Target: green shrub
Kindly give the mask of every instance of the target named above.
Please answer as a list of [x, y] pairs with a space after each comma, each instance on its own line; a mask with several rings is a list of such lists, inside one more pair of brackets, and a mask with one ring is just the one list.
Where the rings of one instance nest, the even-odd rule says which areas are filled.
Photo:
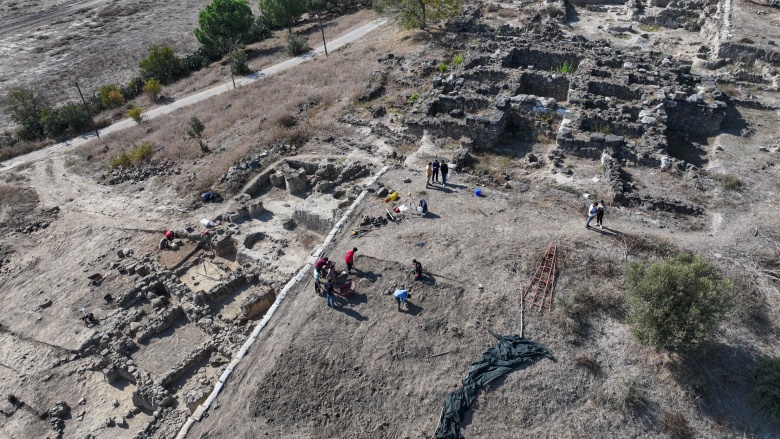
[[251, 71], [248, 65], [246, 53], [244, 49], [236, 49], [230, 53], [229, 58], [232, 73], [236, 75], [246, 75]]
[[160, 82], [154, 78], [150, 78], [143, 87], [144, 92], [146, 93], [152, 102], [156, 102], [162, 90], [162, 86]]
[[125, 101], [125, 97], [118, 86], [119, 85], [113, 84], [109, 84], [101, 87], [100, 92], [100, 98], [101, 106], [106, 109], [111, 109], [116, 108], [122, 105]]
[[780, 357], [766, 358], [760, 361], [754, 373], [755, 377], [754, 399], [759, 408], [776, 420], [780, 422]]
[[626, 272], [629, 308], [628, 321], [631, 326], [631, 332], [639, 342], [658, 349], [675, 352], [683, 352], [689, 350], [707, 339], [729, 308], [733, 298], [733, 284], [728, 280], [722, 278], [714, 266], [699, 256], [683, 254], [670, 259], [647, 266], [634, 262], [628, 264]]
[[170, 47], [166, 45], [160, 46], [152, 45], [149, 51], [149, 55], [140, 62], [140, 74], [143, 81], [147, 81], [152, 78], [154, 78], [166, 85], [185, 75], [185, 71], [182, 67], [181, 61]]
[[743, 181], [737, 177], [733, 175], [725, 175], [721, 177], [721, 181], [723, 188], [732, 191], [741, 191], [744, 185]]
[[443, 63], [437, 67], [437, 70], [441, 73], [446, 73], [449, 69], [447, 65]]
[[123, 94], [124, 98], [128, 100], [136, 97], [143, 91], [144, 81], [140, 77], [136, 77], [131, 79], [125, 87], [120, 88], [120, 92]]
[[308, 44], [307, 40], [299, 35], [290, 33], [287, 38], [287, 52], [292, 56], [297, 56], [304, 53], [308, 52], [311, 48]]
[[65, 136], [73, 136], [88, 131], [91, 127], [91, 117], [81, 105], [71, 104], [66, 104], [56, 110], [43, 112], [41, 119], [46, 136], [55, 139]]
[[206, 67], [210, 64], [210, 60], [205, 51], [201, 48], [187, 55], [181, 60], [182, 66], [183, 71], [188, 72], [193, 72], [198, 71]]
[[141, 124], [142, 120], [143, 120], [142, 109], [139, 107], [135, 106], [131, 106], [127, 111], [127, 113], [128, 117], [132, 118], [137, 124]]
[[250, 29], [251, 38], [253, 42], [256, 42], [264, 40], [272, 36], [271, 26], [267, 18], [262, 15], [256, 19]]
[[562, 64], [558, 66], [556, 66], [555, 71], [557, 73], [567, 74], [568, 73], [572, 73], [576, 70], [575, 69], [574, 65], [567, 60]]
[[129, 152], [123, 149], [120, 151], [119, 155], [110, 161], [109, 167], [112, 169], [122, 166], [123, 167], [128, 167], [146, 159], [154, 153], [151, 144], [147, 141], [142, 141], [141, 143], [133, 146]]
[[459, 66], [462, 64], [464, 57], [464, 55], [462, 54], [456, 54], [453, 59], [453, 62], [452, 62], [454, 66]]
[[411, 104], [412, 103], [416, 102], [419, 98], [420, 97], [419, 93], [416, 92], [409, 96], [408, 100]]

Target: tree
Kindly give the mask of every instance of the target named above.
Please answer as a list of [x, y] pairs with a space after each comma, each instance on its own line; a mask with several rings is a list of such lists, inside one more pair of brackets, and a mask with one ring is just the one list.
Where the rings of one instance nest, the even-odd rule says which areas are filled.
[[156, 102], [162, 90], [162, 86], [159, 81], [154, 78], [150, 78], [143, 87], [144, 92], [147, 94], [152, 102]]
[[780, 421], [780, 357], [770, 357], [759, 361], [758, 365], [754, 373], [755, 377], [754, 399], [757, 404], [763, 411], [773, 417], [775, 420]]
[[250, 8], [245, 0], [214, 0], [204, 10], [200, 12], [198, 21], [199, 27], [194, 30], [197, 39], [208, 53], [221, 56], [230, 52], [225, 50], [224, 40], [238, 40], [245, 44], [252, 40], [252, 31], [255, 20]]
[[462, 4], [462, 0], [380, 0], [379, 9], [383, 12], [395, 16], [403, 27], [425, 29], [429, 20], [444, 20], [456, 14], [460, 11]]
[[684, 254], [673, 258], [647, 266], [634, 262], [629, 264], [626, 271], [629, 309], [628, 321], [631, 326], [631, 332], [639, 342], [663, 350], [674, 352], [683, 352], [692, 348], [709, 338], [712, 332], [731, 304], [733, 293], [733, 286], [730, 281], [721, 277], [714, 266], [699, 256]]
[[49, 110], [49, 105], [43, 96], [38, 92], [34, 90], [20, 87], [10, 89], [2, 104], [11, 118], [17, 125], [17, 136], [23, 140], [34, 140], [44, 138], [44, 128], [41, 120], [43, 112]]
[[206, 153], [210, 151], [203, 139], [203, 131], [205, 130], [205, 126], [202, 123], [197, 117], [193, 116], [189, 121], [189, 126], [190, 128], [186, 135], [191, 139], [197, 140], [202, 152]]
[[259, 8], [262, 16], [266, 17], [270, 21], [272, 25], [288, 29], [290, 34], [292, 34], [292, 26], [307, 10], [307, 5], [305, 1], [297, 0], [259, 0]]
[[148, 57], [140, 61], [140, 74], [143, 81], [154, 78], [166, 85], [171, 83], [180, 77], [185, 75], [181, 60], [177, 57], [172, 49], [166, 45], [161, 46], [151, 45]]

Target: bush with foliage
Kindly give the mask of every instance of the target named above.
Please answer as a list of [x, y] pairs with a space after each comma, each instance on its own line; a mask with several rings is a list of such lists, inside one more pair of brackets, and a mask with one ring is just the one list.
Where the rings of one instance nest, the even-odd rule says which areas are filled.
[[128, 117], [132, 118], [137, 124], [141, 124], [143, 120], [142, 108], [135, 106], [131, 106], [127, 111], [127, 113]]
[[162, 86], [160, 82], [154, 78], [151, 78], [144, 84], [143, 89], [144, 91], [152, 102], [156, 102], [160, 95], [162, 90]]
[[124, 104], [125, 97], [118, 85], [114, 84], [109, 84], [101, 87], [100, 92], [100, 102], [102, 107], [106, 109], [111, 109], [116, 108]]
[[246, 0], [214, 0], [199, 13], [198, 26], [194, 31], [197, 39], [202, 45], [207, 54], [221, 56], [231, 51], [226, 49], [230, 42], [236, 42], [241, 45], [252, 41], [252, 28], [255, 23], [255, 18]]
[[772, 358], [766, 358], [760, 361], [755, 371], [755, 382], [754, 395], [756, 403], [760, 409], [778, 421], [780, 421], [780, 357], [774, 357]]
[[172, 49], [166, 45], [160, 46], [152, 45], [149, 51], [149, 55], [139, 63], [141, 79], [145, 82], [154, 77], [163, 84], [169, 84], [182, 77], [186, 74], [186, 70], [182, 66], [181, 60], [177, 57]]
[[287, 38], [287, 51], [289, 55], [293, 56], [297, 56], [307, 52], [311, 50], [306, 39], [296, 34], [290, 33]]
[[17, 125], [17, 136], [22, 140], [35, 140], [44, 138], [44, 129], [41, 118], [44, 111], [48, 111], [49, 107], [48, 103], [40, 93], [34, 90], [21, 87], [11, 88], [3, 101], [2, 105], [11, 118]]
[[151, 144], [147, 141], [143, 141], [139, 144], [133, 145], [130, 151], [121, 150], [118, 156], [110, 161], [109, 168], [114, 169], [120, 167], [128, 167], [148, 158], [154, 153]]
[[731, 305], [733, 296], [733, 286], [730, 281], [721, 277], [716, 268], [702, 257], [683, 254], [673, 258], [647, 266], [634, 262], [630, 263], [626, 270], [629, 310], [628, 319], [632, 333], [639, 342], [663, 350], [675, 352], [683, 352], [689, 350], [709, 338], [712, 332]]
[[248, 61], [246, 51], [242, 49], [235, 49], [230, 53], [229, 58], [232, 73], [236, 75], [246, 75], [251, 71], [248, 65]]
[[456, 67], [461, 65], [464, 59], [464, 55], [462, 54], [456, 54], [453, 58], [453, 66], [457, 66]]
[[132, 99], [138, 96], [143, 90], [144, 82], [140, 77], [136, 77], [131, 79], [125, 87], [121, 87], [120, 90], [124, 97], [128, 100]]
[[183, 69], [188, 72], [193, 72], [198, 71], [208, 66], [211, 61], [206, 51], [201, 48], [187, 55], [181, 60]]
[[49, 111], [44, 111], [41, 118], [41, 122], [44, 128], [44, 132], [47, 137], [54, 139], [60, 138], [64, 136], [73, 136], [88, 131], [91, 127], [91, 115], [85, 110], [83, 106], [75, 104], [66, 104], [55, 110]]

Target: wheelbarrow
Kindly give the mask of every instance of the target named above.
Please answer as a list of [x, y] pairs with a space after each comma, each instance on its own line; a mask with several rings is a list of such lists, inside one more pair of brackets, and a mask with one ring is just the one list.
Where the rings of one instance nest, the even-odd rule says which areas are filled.
[[355, 293], [355, 286], [356, 286], [355, 282], [351, 281], [349, 281], [339, 286], [338, 289], [339, 290], [337, 294], [342, 297], [347, 298], [352, 294]]

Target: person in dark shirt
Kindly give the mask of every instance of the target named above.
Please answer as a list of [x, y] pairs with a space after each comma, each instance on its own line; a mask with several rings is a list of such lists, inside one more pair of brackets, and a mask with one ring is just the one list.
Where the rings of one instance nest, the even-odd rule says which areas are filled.
[[442, 179], [442, 183], [445, 187], [446, 186], [448, 173], [449, 169], [448, 170], [448, 165], [445, 160], [442, 160], [441, 165], [440, 163], [440, 168]]
[[413, 259], [412, 264], [413, 262], [413, 266], [414, 280], [421, 280], [423, 274], [422, 264], [415, 259]]
[[436, 158], [432, 163], [432, 172], [433, 170], [432, 182], [438, 182], [439, 171], [440, 169], [440, 164]]

